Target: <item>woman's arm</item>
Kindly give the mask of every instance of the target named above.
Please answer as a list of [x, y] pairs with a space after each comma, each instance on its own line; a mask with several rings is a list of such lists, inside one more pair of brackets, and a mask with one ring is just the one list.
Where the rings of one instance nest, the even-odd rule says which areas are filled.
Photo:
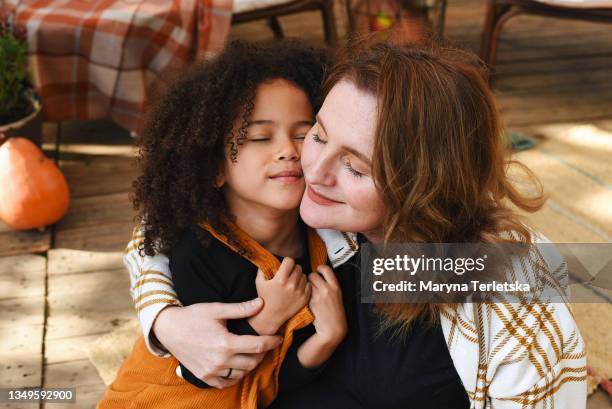
[[[505, 302], [487, 304], [482, 307], [484, 327], [481, 334], [486, 342], [488, 385], [485, 389], [492, 409], [515, 409], [527, 407], [538, 409], [550, 408], [561, 409], [584, 409], [586, 405], [586, 347], [569, 306], [559, 300], [565, 299], [560, 293], [553, 297], [553, 286], [546, 290], [547, 301], [515, 303]], [[567, 277], [567, 265], [561, 255], [547, 239], [540, 235], [536, 241], [550, 244], [533, 248], [528, 257], [514, 264], [515, 274], [533, 279], [549, 275], [549, 280]], [[561, 284], [556, 291], [566, 291]], [[548, 268], [543, 268], [542, 259]], [[540, 262], [537, 266], [533, 260]]]
[[[226, 326], [226, 320], [246, 318], [257, 314], [264, 305], [260, 299], [234, 304], [210, 303], [195, 304], [188, 307], [181, 307], [174, 290], [167, 256], [160, 254], [152, 257], [139, 255], [138, 246], [143, 239], [142, 234], [137, 226], [124, 255], [124, 262], [129, 272], [131, 283], [131, 293], [141, 324], [146, 344], [152, 353], [159, 356], [167, 356], [169, 352], [187, 366], [197, 376], [209, 385], [216, 387], [227, 387], [235, 383], [243, 376], [258, 365], [264, 353], [280, 345], [282, 338], [275, 336], [240, 336], [230, 333]], [[227, 380], [219, 378], [228, 372], [224, 369], [230, 367], [243, 368], [244, 372], [238, 372]]]

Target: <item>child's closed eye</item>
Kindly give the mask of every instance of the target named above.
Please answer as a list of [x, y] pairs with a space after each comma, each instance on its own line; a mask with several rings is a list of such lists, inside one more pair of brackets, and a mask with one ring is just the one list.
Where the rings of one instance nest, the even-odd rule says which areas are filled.
[[250, 137], [247, 139], [251, 142], [263, 142], [271, 140], [271, 138], [266, 136], [253, 136], [255, 137]]

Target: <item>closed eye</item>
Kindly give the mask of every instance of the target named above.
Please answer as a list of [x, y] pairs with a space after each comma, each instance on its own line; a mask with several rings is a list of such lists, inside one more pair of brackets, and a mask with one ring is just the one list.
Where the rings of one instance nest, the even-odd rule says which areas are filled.
[[354, 176], [360, 178], [364, 176], [364, 174], [358, 171], [353, 168], [350, 162], [350, 160], [347, 159], [343, 160], [343, 162], [344, 167]]
[[317, 142], [315, 143], [319, 143], [324, 144], [328, 142], [323, 140], [319, 137], [319, 136], [320, 135], [316, 134], [317, 133], [313, 134], [313, 141]]

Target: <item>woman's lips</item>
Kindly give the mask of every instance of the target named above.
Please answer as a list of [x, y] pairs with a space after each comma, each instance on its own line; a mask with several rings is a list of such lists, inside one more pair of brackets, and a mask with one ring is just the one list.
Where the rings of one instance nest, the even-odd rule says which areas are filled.
[[321, 205], [330, 205], [343, 203], [341, 202], [335, 201], [319, 194], [314, 191], [310, 186], [307, 186], [307, 194], [310, 199], [314, 202]]

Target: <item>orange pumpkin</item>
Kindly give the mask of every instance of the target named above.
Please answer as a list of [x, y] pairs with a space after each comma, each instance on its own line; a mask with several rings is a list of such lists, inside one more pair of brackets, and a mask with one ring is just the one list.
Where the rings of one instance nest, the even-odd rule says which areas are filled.
[[69, 192], [67, 183], [63, 175], [53, 161], [49, 160], [35, 144], [24, 138], [12, 137], [0, 146], [0, 219], [10, 227], [19, 230], [38, 228], [52, 224], [63, 217], [67, 211], [69, 200]]

